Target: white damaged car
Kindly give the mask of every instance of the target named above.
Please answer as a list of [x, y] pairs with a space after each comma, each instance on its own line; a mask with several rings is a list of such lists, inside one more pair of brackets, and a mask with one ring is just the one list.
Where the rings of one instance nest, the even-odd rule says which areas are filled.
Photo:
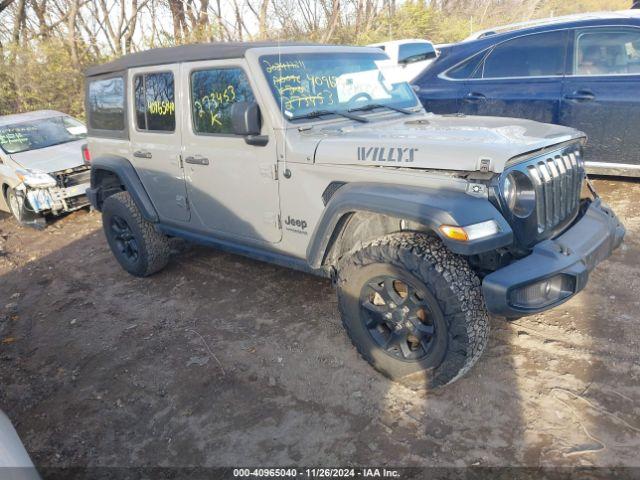
[[49, 214], [57, 215], [90, 205], [85, 193], [90, 181], [90, 169], [88, 165], [88, 151], [84, 148], [86, 141], [86, 128], [81, 122], [63, 113], [55, 111], [37, 111], [29, 113], [12, 115], [0, 117], [0, 210], [11, 212], [20, 224], [44, 225], [44, 216]]
[[0, 478], [10, 480], [40, 480], [40, 477], [16, 431], [9, 419], [1, 410], [0, 412]]

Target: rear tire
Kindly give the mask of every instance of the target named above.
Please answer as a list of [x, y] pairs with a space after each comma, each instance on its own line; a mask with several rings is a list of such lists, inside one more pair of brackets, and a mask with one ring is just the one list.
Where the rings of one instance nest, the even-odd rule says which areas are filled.
[[420, 233], [407, 232], [388, 235], [371, 242], [345, 259], [340, 266], [338, 276], [338, 298], [344, 326], [358, 352], [376, 369], [393, 380], [421, 380], [431, 389], [451, 383], [466, 373], [478, 360], [487, 344], [489, 329], [489, 321], [481, 289], [481, 283], [464, 258], [450, 252], [438, 238]]
[[126, 271], [135, 276], [144, 277], [151, 275], [163, 269], [168, 263], [170, 256], [170, 249], [167, 236], [157, 231], [154, 224], [144, 219], [135, 203], [127, 191], [123, 191], [108, 197], [104, 202], [102, 209], [103, 228], [110, 247], [114, 255], [120, 264]]

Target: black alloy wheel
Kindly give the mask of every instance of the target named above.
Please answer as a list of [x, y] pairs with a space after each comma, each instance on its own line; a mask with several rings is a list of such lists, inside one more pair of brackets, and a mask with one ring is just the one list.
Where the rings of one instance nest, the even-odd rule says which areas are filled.
[[384, 275], [373, 278], [363, 286], [360, 298], [361, 314], [362, 321], [376, 344], [388, 354], [398, 360], [412, 362], [426, 360], [433, 350], [437, 333], [436, 324], [433, 320], [435, 315], [441, 315], [439, 307], [424, 286], [415, 285], [404, 279]]
[[484, 302], [480, 280], [464, 257], [451, 253], [437, 236], [421, 232], [399, 232], [376, 238], [340, 260], [337, 280], [338, 302], [343, 324], [352, 342], [362, 357], [376, 369], [391, 379], [405, 382], [409, 385], [422, 384], [428, 388], [435, 388], [453, 382], [465, 374], [478, 360], [487, 343], [489, 328], [488, 314]]
[[134, 276], [145, 277], [151, 275], [163, 269], [169, 261], [170, 255], [170, 248], [167, 236], [158, 230], [155, 224], [145, 219], [130, 194], [126, 191], [122, 191], [106, 198], [102, 206], [102, 214], [103, 228], [112, 252], [122, 267]]
[[115, 215], [111, 217], [110, 226], [111, 234], [116, 247], [124, 259], [133, 264], [137, 262], [140, 254], [140, 250], [135, 237], [128, 223], [120, 216]]

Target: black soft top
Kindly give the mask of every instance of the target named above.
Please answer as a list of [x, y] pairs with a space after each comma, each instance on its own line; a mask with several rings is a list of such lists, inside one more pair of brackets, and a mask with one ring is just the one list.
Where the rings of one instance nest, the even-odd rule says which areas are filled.
[[216, 43], [207, 43], [152, 49], [127, 55], [110, 62], [88, 68], [84, 74], [88, 77], [92, 77], [126, 70], [132, 68], [193, 61], [227, 59], [244, 57], [246, 51], [251, 48], [286, 46], [322, 46], [318, 44], [289, 42], [220, 42]]

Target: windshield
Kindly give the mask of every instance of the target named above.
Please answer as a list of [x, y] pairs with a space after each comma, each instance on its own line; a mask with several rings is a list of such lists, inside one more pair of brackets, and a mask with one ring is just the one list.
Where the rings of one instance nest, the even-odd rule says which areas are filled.
[[5, 153], [10, 154], [20, 153], [32, 150], [40, 149], [74, 141], [86, 138], [86, 129], [84, 125], [78, 121], [68, 116], [60, 116], [56, 117], [6, 125], [0, 125], [0, 147]]
[[305, 53], [261, 56], [260, 63], [276, 100], [285, 116], [290, 119], [303, 118], [318, 111], [341, 112], [373, 105], [401, 108], [410, 108], [419, 106], [419, 102], [410, 86], [406, 82], [390, 83], [378, 66], [389, 59], [384, 53], [332, 53]]

